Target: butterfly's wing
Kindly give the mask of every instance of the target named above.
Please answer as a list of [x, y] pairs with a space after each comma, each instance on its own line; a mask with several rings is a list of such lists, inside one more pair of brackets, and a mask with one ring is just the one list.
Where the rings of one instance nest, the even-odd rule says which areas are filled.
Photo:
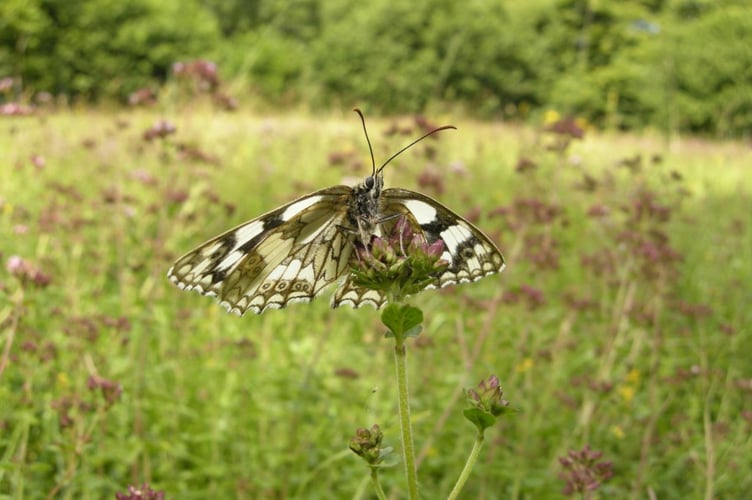
[[[481, 230], [439, 202], [423, 194], [400, 188], [388, 188], [381, 193], [381, 214], [387, 219], [392, 221], [397, 220], [391, 215], [398, 214], [404, 215], [416, 231], [421, 232], [430, 244], [441, 238], [446, 248], [441, 258], [450, 264], [447, 269], [434, 280], [427, 288], [439, 288], [454, 284], [476, 281], [486, 276], [501, 272], [505, 266], [505, 261], [499, 249]], [[379, 308], [386, 304], [387, 299], [382, 293], [356, 286], [349, 276], [337, 290], [332, 300], [332, 308], [344, 304], [357, 308], [365, 304]]]
[[204, 295], [213, 296], [231, 312], [241, 315], [250, 310], [258, 315], [268, 308], [280, 308], [294, 302], [308, 302], [348, 270], [354, 233], [340, 229], [346, 225], [347, 203], [352, 194], [352, 187], [336, 186], [312, 193], [221, 234], [178, 259], [168, 273], [169, 279], [183, 290], [195, 290]]
[[477, 227], [439, 202], [425, 195], [404, 189], [393, 188], [384, 190], [382, 210], [384, 214], [403, 213], [417, 230], [422, 231], [429, 245], [439, 239], [443, 240], [446, 248], [441, 258], [449, 263], [448, 268], [437, 279], [435, 284], [438, 288], [457, 283], [473, 282], [489, 275], [501, 272], [505, 266], [504, 258], [495, 244]]
[[353, 283], [352, 279], [352, 275], [348, 275], [336, 290], [331, 301], [331, 307], [336, 308], [342, 305], [346, 305], [357, 309], [365, 305], [369, 305], [379, 309], [383, 307], [387, 302], [387, 296], [381, 291], [360, 287]]

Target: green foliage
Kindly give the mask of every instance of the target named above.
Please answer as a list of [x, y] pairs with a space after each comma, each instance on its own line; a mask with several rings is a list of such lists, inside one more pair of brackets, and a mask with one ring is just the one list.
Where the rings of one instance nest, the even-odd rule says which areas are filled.
[[216, 40], [218, 32], [214, 18], [196, 3], [177, 0], [138, 0], [126, 2], [111, 0], [95, 0], [84, 2], [71, 2], [64, 0], [34, 0], [30, 2], [11, 0], [10, 4], [3, 3], [3, 19], [10, 19], [9, 23], [0, 26], [0, 64], [3, 60], [12, 73], [23, 76], [27, 92], [46, 91], [95, 99], [101, 97], [122, 97], [157, 78], [165, 80], [172, 64], [180, 59], [194, 57], [208, 50], [211, 42]]
[[300, 103], [316, 108], [342, 108], [357, 104], [385, 114], [421, 112], [437, 104], [458, 105], [477, 117], [506, 116], [525, 119], [533, 111], [553, 106], [561, 114], [574, 114], [602, 126], [631, 129], [649, 127], [733, 136], [750, 134], [750, 57], [749, 40], [752, 6], [743, 0], [699, 1], [632, 0], [621, 2], [596, 2], [585, 0], [536, 0], [525, 2], [427, 0], [405, 3], [376, 0], [369, 2], [306, 0], [283, 2], [268, 0], [156, 0], [71, 2], [60, 0], [6, 0], [0, 6], [0, 76], [21, 77], [26, 95], [42, 91], [93, 99], [100, 97], [122, 97], [143, 85], [165, 83], [172, 62], [194, 58], [210, 58], [219, 64], [223, 79], [235, 80], [270, 104], [285, 105]]
[[677, 116], [677, 126], [684, 130], [697, 131], [711, 131], [721, 135], [742, 131], [748, 133], [752, 131], [752, 47], [748, 42], [752, 37], [752, 17], [748, 8], [740, 6], [726, 9], [717, 9], [693, 22], [681, 25], [672, 41], [675, 47], [680, 48], [671, 55], [670, 63], [676, 71], [669, 77], [674, 80], [666, 83], [673, 84], [671, 102], [675, 103]]
[[461, 4], [453, 1], [423, 0], [406, 4], [387, 2], [374, 2], [363, 8], [353, 8], [349, 1], [328, 4], [323, 17], [330, 19], [313, 49], [312, 65], [306, 85], [319, 89], [322, 103], [329, 106], [338, 102], [366, 102], [386, 113], [422, 111], [430, 102], [445, 100], [474, 106], [480, 116], [498, 113], [505, 105], [540, 101], [536, 85], [545, 69], [534, 52], [536, 34], [514, 30], [515, 24], [521, 20], [511, 18], [499, 3], [472, 0]]
[[201, 3], [209, 10], [217, 20], [221, 31], [225, 36], [229, 36], [245, 32], [257, 27], [261, 22], [260, 10], [264, 4], [263, 0], [203, 0]]
[[345, 103], [367, 102], [376, 104], [381, 111], [392, 110], [398, 112], [420, 109], [430, 99], [433, 86], [432, 80], [424, 77], [437, 65], [439, 47], [428, 47], [426, 39], [434, 18], [431, 14], [430, 2], [424, 1], [405, 3], [376, 2], [363, 4], [361, 8], [353, 8], [349, 1], [327, 4], [327, 26], [321, 37], [312, 46], [310, 82], [320, 82], [323, 105], [333, 98]]
[[389, 328], [388, 337], [398, 336], [402, 338], [413, 337], [417, 336], [422, 330], [421, 324], [423, 321], [423, 312], [418, 308], [405, 304], [388, 304], [381, 315], [382, 323]]
[[591, 2], [579, 0], [556, 1], [554, 10], [544, 8], [530, 13], [537, 31], [544, 34], [544, 49], [548, 56], [547, 64], [556, 70], [549, 72], [548, 91], [539, 99], [562, 112], [581, 116], [597, 124], [627, 129], [638, 129], [650, 125], [667, 131], [684, 130], [722, 135], [748, 135], [752, 129], [749, 124], [749, 97], [752, 87], [749, 71], [752, 64], [748, 40], [752, 17], [749, 4], [734, 0], [718, 2], [641, 2]]
[[[540, 12], [536, 23], [539, 29], [548, 34], [546, 38], [550, 60], [557, 68], [550, 83], [550, 91], [545, 100], [563, 113], [582, 116], [594, 122], [613, 124], [613, 113], [622, 113], [644, 119], [644, 115], [629, 113], [629, 108], [624, 107], [623, 88], [638, 84], [630, 68], [622, 69], [618, 67], [618, 58], [624, 52], [640, 46], [646, 36], [634, 25], [638, 21], [653, 18], [652, 8], [640, 1], [594, 3], [583, 0], [565, 0], [557, 3], [557, 9]], [[640, 121], [629, 125], [640, 127]]]
[[[286, 37], [275, 31], [270, 31], [263, 33], [254, 32], [239, 36], [232, 42], [233, 46], [248, 47], [238, 53], [239, 59], [242, 60], [246, 75], [256, 90], [278, 103], [290, 102], [292, 93], [294, 95], [305, 69], [308, 52], [304, 42]], [[235, 52], [230, 51], [228, 56], [232, 56]], [[232, 71], [233, 67], [227, 68]]]

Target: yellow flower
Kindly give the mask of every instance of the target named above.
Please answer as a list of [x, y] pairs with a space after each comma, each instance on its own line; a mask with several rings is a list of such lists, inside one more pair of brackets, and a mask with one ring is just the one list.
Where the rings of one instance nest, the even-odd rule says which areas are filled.
[[550, 109], [545, 111], [544, 118], [544, 124], [551, 124], [557, 122], [560, 118], [561, 117], [558, 111]]
[[68, 375], [64, 372], [59, 372], [56, 377], [58, 385], [62, 388], [66, 388], [69, 386], [70, 382]]
[[640, 380], [640, 372], [638, 369], [634, 368], [630, 370], [626, 376], [626, 381], [631, 384], [634, 385], [638, 384]]
[[636, 391], [634, 387], [630, 385], [620, 385], [617, 390], [622, 399], [626, 403], [630, 403], [633, 399]]
[[613, 425], [610, 430], [611, 430], [612, 435], [616, 438], [621, 440], [625, 437], [625, 433], [621, 426], [617, 425]]
[[522, 373], [523, 373], [529, 370], [534, 367], [534, 362], [532, 358], [530, 357], [525, 357], [521, 362], [517, 364], [516, 368], [515, 368], [517, 372]]

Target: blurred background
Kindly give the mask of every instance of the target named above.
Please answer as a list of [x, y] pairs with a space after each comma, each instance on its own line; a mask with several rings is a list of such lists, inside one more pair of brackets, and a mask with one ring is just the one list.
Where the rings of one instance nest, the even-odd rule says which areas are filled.
[[[180, 291], [165, 276], [177, 257], [213, 237], [314, 190], [362, 181], [372, 164], [355, 105], [364, 111], [377, 163], [437, 125], [457, 125], [408, 149], [385, 169], [386, 185], [424, 192], [473, 222], [499, 246], [508, 262], [504, 273], [410, 298], [425, 312], [425, 331], [409, 345], [413, 417], [422, 498], [442, 498], [450, 491], [473, 445], [476, 429], [464, 419], [465, 390], [496, 374], [511, 405], [521, 410], [490, 429], [462, 499], [595, 498], [742, 499], [752, 492], [752, 218], [752, 2], [745, 0], [348, 1], [344, 0], [0, 0], [0, 500], [51, 499], [374, 498], [368, 469], [347, 447], [357, 429], [380, 425], [386, 446], [400, 451], [392, 347], [374, 310], [329, 309], [328, 298], [241, 318], [228, 314], [212, 299]], [[407, 497], [401, 465], [380, 472], [389, 499]]]
[[125, 104], [135, 91], [155, 91], [181, 73], [174, 63], [200, 60], [212, 63], [215, 72], [205, 83], [214, 90], [221, 84], [223, 95], [258, 107], [297, 106], [312, 110], [350, 108], [354, 102], [387, 115], [450, 108], [480, 118], [525, 120], [547, 109], [582, 118], [600, 127], [619, 129], [655, 128], [666, 132], [685, 131], [723, 137], [748, 135], [752, 127], [752, 6], [747, 0], [648, 0], [610, 1], [576, 0], [485, 1], [421, 0], [411, 2], [328, 0], [135, 0], [124, 2], [113, 0], [4, 0], [0, 6], [0, 77], [5, 77], [0, 97], [6, 101]]

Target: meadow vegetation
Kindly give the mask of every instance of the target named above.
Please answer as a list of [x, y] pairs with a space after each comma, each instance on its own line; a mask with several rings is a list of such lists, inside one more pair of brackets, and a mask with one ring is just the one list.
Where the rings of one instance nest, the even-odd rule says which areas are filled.
[[[173, 106], [161, 109], [42, 111], [30, 116], [6, 116], [0, 125], [0, 498], [108, 498], [144, 483], [172, 498], [370, 498], [369, 472], [347, 447], [357, 429], [380, 425], [386, 445], [400, 447], [391, 348], [374, 310], [328, 309], [327, 299], [241, 318], [228, 314], [212, 300], [176, 289], [164, 276], [175, 258], [208, 238], [305, 193], [334, 184], [359, 182], [371, 170], [358, 118], [348, 111], [327, 115], [223, 113], [204, 107]], [[598, 133], [566, 118], [524, 127], [431, 115], [430, 121], [459, 127], [410, 149], [386, 169], [386, 183], [428, 193], [477, 223], [505, 252], [507, 270], [477, 283], [422, 293], [411, 300], [425, 311], [425, 331], [409, 345], [413, 420], [423, 498], [440, 498], [449, 492], [473, 443], [474, 429], [463, 417], [464, 389], [496, 373], [512, 406], [522, 411], [489, 430], [485, 446], [464, 491], [468, 498], [551, 498], [592, 485], [603, 498], [741, 498], [752, 489], [752, 364], [751, 297], [752, 253], [750, 152], [748, 144]], [[425, 129], [426, 118], [406, 116], [368, 121], [377, 158], [382, 160]], [[386, 492], [403, 498], [405, 485], [399, 467], [380, 473]], [[608, 462], [611, 475], [598, 482], [598, 465]]]

